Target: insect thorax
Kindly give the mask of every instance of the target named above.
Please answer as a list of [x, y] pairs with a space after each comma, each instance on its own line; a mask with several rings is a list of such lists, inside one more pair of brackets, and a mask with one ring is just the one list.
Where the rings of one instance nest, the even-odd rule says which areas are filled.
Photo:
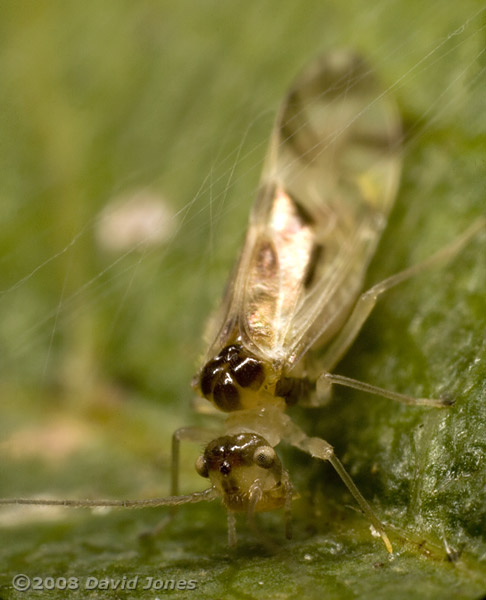
[[225, 412], [230, 412], [255, 408], [259, 406], [277, 403], [284, 400], [287, 405], [294, 404], [301, 398], [310, 393], [314, 387], [307, 380], [283, 376], [281, 370], [276, 368], [270, 363], [258, 358], [240, 344], [232, 344], [223, 348], [216, 357], [208, 361], [199, 374], [196, 386], [202, 395], [211, 402], [219, 409]]

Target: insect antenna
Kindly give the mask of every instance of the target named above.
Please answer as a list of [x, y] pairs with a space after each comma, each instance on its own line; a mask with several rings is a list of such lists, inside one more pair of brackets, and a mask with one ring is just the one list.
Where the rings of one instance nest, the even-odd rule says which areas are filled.
[[211, 501], [217, 497], [217, 491], [212, 487], [200, 492], [196, 492], [186, 495], [181, 495], [158, 498], [127, 500], [82, 500], [60, 499], [42, 499], [14, 498], [8, 499], [0, 498], [0, 505], [25, 505], [48, 506], [56, 506], [76, 508], [110, 507], [127, 508], [142, 508], [168, 506], [174, 506], [205, 501]]

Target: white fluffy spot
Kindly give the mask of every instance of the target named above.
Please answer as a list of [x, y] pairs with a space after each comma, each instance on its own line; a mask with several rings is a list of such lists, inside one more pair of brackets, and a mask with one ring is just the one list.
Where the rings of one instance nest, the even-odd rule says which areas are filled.
[[96, 229], [96, 236], [98, 243], [102, 248], [112, 252], [122, 252], [134, 249], [143, 249], [164, 244], [175, 229], [175, 216], [165, 200], [159, 194], [146, 190], [139, 190], [130, 194], [121, 196], [114, 199], [107, 204], [100, 214]]

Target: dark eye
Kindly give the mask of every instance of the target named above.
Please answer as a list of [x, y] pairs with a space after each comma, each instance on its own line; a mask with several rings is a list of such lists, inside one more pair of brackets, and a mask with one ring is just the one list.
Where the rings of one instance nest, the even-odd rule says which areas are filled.
[[274, 450], [271, 446], [259, 446], [255, 451], [253, 458], [254, 462], [259, 466], [266, 469], [271, 468], [275, 461], [276, 455]]
[[200, 455], [196, 461], [195, 466], [197, 473], [201, 476], [206, 478], [209, 476], [209, 472], [207, 463], [203, 455]]

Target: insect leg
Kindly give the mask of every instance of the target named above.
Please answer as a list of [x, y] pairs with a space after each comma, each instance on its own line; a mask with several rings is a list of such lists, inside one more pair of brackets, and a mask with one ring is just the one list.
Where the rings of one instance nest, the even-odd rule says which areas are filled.
[[334, 341], [326, 351], [321, 362], [324, 372], [318, 379], [317, 386], [319, 394], [328, 394], [331, 383], [351, 387], [380, 395], [409, 404], [432, 406], [447, 406], [451, 404], [450, 400], [430, 399], [418, 399], [390, 391], [345, 377], [329, 373], [342, 357], [353, 342], [375, 305], [380, 296], [385, 292], [399, 284], [417, 275], [441, 262], [452, 260], [476, 234], [485, 228], [486, 219], [481, 217], [460, 236], [451, 243], [420, 263], [412, 266], [392, 276], [377, 284], [362, 294], [358, 300], [349, 318]]
[[214, 436], [215, 432], [207, 429], [196, 427], [185, 427], [177, 429], [173, 434], [172, 439], [171, 477], [171, 496], [177, 496], [179, 492], [180, 451], [180, 441], [206, 442]]
[[[179, 492], [180, 451], [180, 442], [183, 440], [199, 442], [205, 441], [214, 433], [204, 429], [195, 427], [183, 427], [174, 432], [172, 438], [171, 465], [171, 496], [178, 496]], [[156, 537], [163, 532], [166, 527], [171, 523], [177, 511], [177, 505], [173, 505], [170, 509], [169, 514], [156, 525], [150, 529], [143, 531], [139, 536], [146, 541]]]
[[[259, 480], [255, 480], [249, 490], [249, 500], [247, 513], [249, 525], [256, 537], [260, 539], [263, 544], [272, 552], [278, 551], [279, 547], [270, 539], [263, 535], [262, 531], [259, 529], [255, 520], [255, 509], [264, 494]], [[285, 484], [285, 501], [284, 508], [285, 532], [287, 539], [291, 539], [291, 514], [290, 514], [293, 490], [292, 486], [288, 480]]]
[[[255, 535], [261, 539], [263, 539], [261, 533], [258, 528], [255, 521], [255, 508], [262, 497], [263, 493], [261, 486], [261, 482], [257, 480], [250, 486], [249, 493], [249, 500], [247, 513], [248, 519], [249, 524]], [[267, 540], [263, 540], [265, 544]]]
[[393, 548], [382, 523], [361, 493], [352, 479], [334, 453], [333, 447], [323, 439], [315, 437], [309, 437], [294, 423], [289, 422], [286, 429], [285, 439], [294, 446], [316, 458], [330, 462], [374, 528], [380, 535], [388, 552], [393, 554]]
[[396, 400], [405, 404], [419, 406], [424, 406], [442, 408], [450, 406], [455, 402], [449, 398], [441, 398], [437, 399], [427, 398], [417, 398], [386, 389], [364, 382], [340, 375], [329, 373], [324, 373], [319, 376], [316, 386], [318, 394], [324, 394], [328, 395], [329, 388], [332, 384], [357, 389], [369, 393], [378, 395], [389, 399]]

